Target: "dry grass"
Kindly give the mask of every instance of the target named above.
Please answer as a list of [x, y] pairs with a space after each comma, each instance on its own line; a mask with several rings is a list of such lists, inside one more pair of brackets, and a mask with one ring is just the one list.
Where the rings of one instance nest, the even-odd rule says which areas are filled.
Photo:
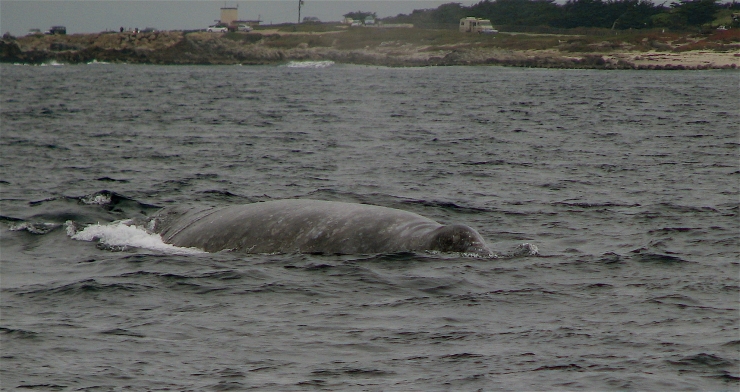
[[[235, 62], [266, 63], [282, 61], [286, 58], [313, 59], [326, 57], [338, 61], [402, 66], [411, 65], [436, 65], [493, 63], [507, 65], [561, 67], [626, 67], [631, 64], [619, 64], [618, 61], [630, 61], [636, 52], [660, 52], [676, 56], [702, 51], [722, 57], [714, 62], [721, 65], [733, 65], [733, 52], [740, 50], [740, 29], [713, 31], [709, 34], [664, 32], [659, 30], [645, 31], [601, 31], [593, 34], [569, 35], [561, 34], [503, 33], [488, 35], [463, 33], [450, 29], [392, 28], [349, 28], [337, 26], [335, 31], [313, 31], [283, 32], [271, 25], [271, 29], [261, 29], [248, 33], [243, 32], [220, 34], [193, 32], [117, 33], [81, 34], [61, 36], [28, 36], [17, 38], [17, 45], [22, 53], [15, 61], [43, 62], [50, 58], [73, 62], [78, 62], [100, 57], [113, 61], [168, 63], [226, 64]], [[300, 25], [302, 29], [332, 29], [331, 25]], [[604, 56], [615, 59], [615, 64], [602, 64], [596, 61]], [[531, 51], [548, 51], [530, 62]], [[659, 65], [651, 58], [637, 65]], [[586, 59], [577, 64], [573, 63], [574, 58]], [[691, 66], [704, 66], [705, 61]]]
[[709, 41], [714, 41], [721, 42], [727, 44], [733, 43], [737, 44], [740, 43], [740, 29], [736, 28], [722, 31], [720, 30], [716, 30], [710, 35], [706, 39]]
[[172, 45], [179, 41], [182, 37], [182, 33], [178, 32], [174, 32], [160, 31], [162, 32], [142, 33], [135, 35], [129, 32], [119, 33], [78, 34], [66, 35], [29, 35], [18, 38], [17, 42], [22, 50], [80, 50], [89, 47], [95, 47], [119, 49], [136, 47], [150, 49], [161, 49]]
[[247, 33], [232, 32], [224, 34], [223, 38], [245, 44], [251, 44], [256, 43], [262, 40], [264, 36], [259, 33]]
[[339, 24], [321, 23], [303, 23], [301, 24], [285, 24], [274, 26], [262, 26], [257, 29], [276, 29], [280, 32], [297, 33], [316, 33], [340, 31], [345, 30], [346, 27]]
[[264, 46], [274, 48], [289, 49], [299, 47], [331, 47], [334, 40], [335, 35], [284, 35], [274, 34], [272, 35], [266, 35], [261, 42]]
[[[714, 31], [709, 35], [699, 35], [692, 33], [663, 32], [658, 30], [646, 31], [589, 31], [573, 30], [573, 35], [530, 34], [522, 33], [503, 33], [492, 35], [469, 34], [447, 29], [393, 28], [354, 28], [333, 24], [270, 25], [270, 30], [277, 33], [268, 35], [264, 25], [252, 33], [229, 33], [222, 35], [208, 35], [209, 39], [224, 40], [243, 45], [259, 44], [270, 48], [287, 49], [302, 47], [331, 47], [342, 50], [374, 49], [385, 46], [415, 46], [427, 51], [471, 48], [497, 48], [509, 50], [541, 50], [554, 49], [571, 53], [605, 53], [622, 50], [645, 51], [655, 50], [668, 51], [710, 50], [715, 51], [736, 50], [740, 44], [740, 28], [723, 31]], [[182, 38], [182, 32], [157, 32], [138, 35], [111, 33], [44, 36], [40, 35], [22, 37], [17, 40], [22, 50], [77, 50], [92, 46], [115, 48], [136, 47], [159, 48], [172, 45]], [[199, 37], [205, 33], [189, 33]]]

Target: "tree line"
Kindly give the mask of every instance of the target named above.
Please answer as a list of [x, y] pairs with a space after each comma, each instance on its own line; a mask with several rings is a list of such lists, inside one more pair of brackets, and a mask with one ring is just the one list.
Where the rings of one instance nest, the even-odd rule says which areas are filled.
[[663, 3], [655, 4], [648, 0], [568, 0], [563, 4], [558, 4], [553, 0], [483, 0], [469, 7], [456, 3], [444, 4], [435, 9], [414, 10], [411, 14], [401, 14], [383, 20], [388, 23], [411, 23], [420, 27], [437, 26], [457, 24], [462, 17], [477, 17], [491, 20], [494, 25], [503, 26], [546, 26], [556, 28], [576, 28], [580, 27], [593, 28], [625, 29], [658, 28], [682, 29], [711, 23], [719, 10], [723, 8], [740, 9], [740, 3], [735, 0], [731, 3], [720, 4], [717, 0], [679, 0], [667, 6]]

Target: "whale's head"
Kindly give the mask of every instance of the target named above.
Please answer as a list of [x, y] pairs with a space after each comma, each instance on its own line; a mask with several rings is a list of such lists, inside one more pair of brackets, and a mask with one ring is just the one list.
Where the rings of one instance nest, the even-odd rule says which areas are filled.
[[429, 245], [429, 249], [442, 252], [455, 252], [475, 254], [487, 257], [494, 254], [487, 245], [481, 235], [475, 230], [468, 226], [460, 224], [441, 226], [432, 233], [431, 241]]

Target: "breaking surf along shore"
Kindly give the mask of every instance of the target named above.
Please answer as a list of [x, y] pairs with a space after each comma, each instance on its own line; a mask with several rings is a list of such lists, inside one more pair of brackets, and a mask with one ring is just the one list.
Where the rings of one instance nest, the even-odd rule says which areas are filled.
[[6, 34], [0, 42], [0, 62], [26, 64], [62, 63], [71, 64], [96, 62], [175, 65], [183, 64], [284, 64], [293, 61], [331, 61], [336, 63], [400, 67], [417, 66], [489, 65], [547, 68], [617, 69], [735, 69], [740, 63], [740, 29], [718, 30], [708, 34], [649, 31], [570, 31], [566, 34], [541, 34], [519, 33], [478, 34], [462, 33], [457, 31], [413, 28], [372, 28], [350, 29], [340, 27], [318, 31], [292, 31], [286, 28], [271, 28], [267, 26], [250, 32], [219, 33], [171, 31], [158, 31], [134, 34], [130, 32], [60, 35], [29, 35], [16, 38]]

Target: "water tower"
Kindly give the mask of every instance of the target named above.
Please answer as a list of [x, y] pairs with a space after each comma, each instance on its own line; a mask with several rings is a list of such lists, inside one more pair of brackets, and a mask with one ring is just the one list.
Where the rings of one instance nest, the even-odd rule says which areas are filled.
[[220, 9], [221, 13], [220, 22], [225, 25], [231, 25], [234, 21], [238, 20], [238, 7], [224, 7]]

